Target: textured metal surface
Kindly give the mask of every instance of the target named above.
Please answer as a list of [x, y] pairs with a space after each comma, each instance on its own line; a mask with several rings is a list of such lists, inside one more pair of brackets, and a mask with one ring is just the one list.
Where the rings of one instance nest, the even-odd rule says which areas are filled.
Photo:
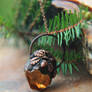
[[[42, 50], [38, 50], [34, 52], [33, 52], [32, 56], [31, 54], [29, 59], [25, 65], [25, 70], [24, 68], [26, 75], [26, 76], [28, 80], [30, 87], [30, 88], [35, 89], [43, 89], [47, 87], [51, 82], [53, 77], [55, 77], [56, 73], [56, 68], [55, 70], [56, 66], [56, 61], [54, 57], [47, 51], [40, 49]], [[40, 84], [40, 88], [39, 86]]]

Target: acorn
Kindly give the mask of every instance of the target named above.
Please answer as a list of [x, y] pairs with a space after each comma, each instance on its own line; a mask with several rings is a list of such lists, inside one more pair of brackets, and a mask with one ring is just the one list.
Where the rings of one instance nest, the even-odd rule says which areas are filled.
[[34, 54], [31, 54], [29, 59], [25, 65], [25, 69], [24, 67], [26, 77], [28, 81], [29, 85], [31, 89], [40, 90], [42, 90], [46, 88], [50, 85], [52, 80], [56, 75], [56, 68], [55, 70], [56, 66], [56, 61], [54, 57], [47, 51], [40, 49], [42, 50], [38, 50], [34, 52], [32, 53]]

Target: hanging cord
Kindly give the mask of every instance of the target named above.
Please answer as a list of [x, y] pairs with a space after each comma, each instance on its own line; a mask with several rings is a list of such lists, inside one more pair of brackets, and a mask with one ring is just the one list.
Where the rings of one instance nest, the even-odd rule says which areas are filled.
[[44, 9], [44, 5], [41, 0], [38, 0], [39, 2], [42, 15], [45, 27], [47, 34], [49, 31], [48, 30], [47, 21], [45, 15]]

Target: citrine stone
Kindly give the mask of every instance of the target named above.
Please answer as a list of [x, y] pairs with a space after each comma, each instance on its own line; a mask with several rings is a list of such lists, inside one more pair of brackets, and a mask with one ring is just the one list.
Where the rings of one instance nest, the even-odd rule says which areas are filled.
[[38, 90], [41, 90], [47, 88], [47, 86], [51, 83], [50, 76], [49, 78], [48, 74], [43, 74], [38, 70], [34, 70], [33, 72], [27, 71], [26, 72], [26, 76], [30, 86], [30, 88]]

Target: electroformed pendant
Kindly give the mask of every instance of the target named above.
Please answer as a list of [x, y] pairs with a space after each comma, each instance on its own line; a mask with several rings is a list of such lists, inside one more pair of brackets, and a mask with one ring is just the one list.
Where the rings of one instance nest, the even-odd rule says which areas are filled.
[[38, 50], [36, 51], [31, 55], [29, 60], [28, 61], [25, 65], [25, 74], [29, 83], [30, 87], [31, 88], [37, 90], [42, 90], [48, 87], [48, 84], [49, 86], [52, 80], [52, 78], [54, 78], [56, 74], [56, 68], [55, 70], [56, 66], [56, 61], [54, 57], [47, 51], [43, 50]]

